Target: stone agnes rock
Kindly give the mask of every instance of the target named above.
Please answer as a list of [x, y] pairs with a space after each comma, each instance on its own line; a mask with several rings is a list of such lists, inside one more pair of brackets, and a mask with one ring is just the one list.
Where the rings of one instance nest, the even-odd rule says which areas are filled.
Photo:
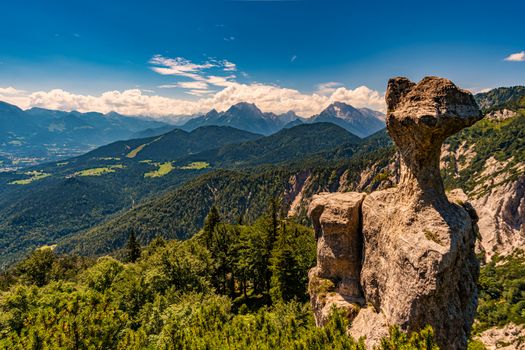
[[317, 323], [323, 324], [332, 305], [346, 310], [352, 324], [348, 333], [357, 338], [364, 336], [368, 346], [376, 345], [381, 337], [388, 335], [388, 326], [398, 325], [405, 331], [417, 331], [429, 324], [433, 326], [438, 343], [442, 349], [465, 349], [476, 306], [477, 295], [476, 284], [479, 268], [474, 252], [477, 218], [471, 208], [452, 203], [446, 198], [439, 170], [440, 149], [445, 138], [479, 120], [482, 116], [471, 94], [458, 88], [450, 80], [434, 77], [428, 77], [416, 84], [405, 78], [396, 78], [389, 81], [386, 97], [388, 106], [387, 129], [400, 152], [400, 183], [396, 188], [375, 192], [366, 196], [355, 193], [318, 195], [312, 202], [309, 211], [318, 236], [318, 264], [310, 273], [310, 292]]

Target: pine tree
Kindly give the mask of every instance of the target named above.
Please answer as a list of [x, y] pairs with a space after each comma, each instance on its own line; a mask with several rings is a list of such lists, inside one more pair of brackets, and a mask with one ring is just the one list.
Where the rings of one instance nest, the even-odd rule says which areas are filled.
[[127, 246], [127, 255], [128, 261], [133, 263], [137, 261], [140, 257], [141, 253], [141, 248], [136, 238], [135, 231], [133, 228], [130, 232], [128, 241]]

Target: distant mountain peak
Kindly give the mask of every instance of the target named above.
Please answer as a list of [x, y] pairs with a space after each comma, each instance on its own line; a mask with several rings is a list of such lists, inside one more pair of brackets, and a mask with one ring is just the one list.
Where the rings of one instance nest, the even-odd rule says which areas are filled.
[[333, 123], [342, 127], [354, 134], [360, 137], [366, 137], [376, 132], [385, 127], [384, 117], [383, 117], [382, 113], [365, 108], [356, 108], [343, 102], [337, 101], [331, 104], [327, 107], [319, 114], [309, 119], [308, 122], [328, 122]]
[[357, 111], [359, 110], [351, 105], [341, 102], [336, 101], [329, 105], [324, 111], [334, 111], [338, 117], [343, 117], [353, 112]]
[[227, 113], [239, 110], [240, 111], [248, 111], [262, 114], [262, 111], [253, 103], [243, 102], [241, 102], [231, 106], [227, 111]]

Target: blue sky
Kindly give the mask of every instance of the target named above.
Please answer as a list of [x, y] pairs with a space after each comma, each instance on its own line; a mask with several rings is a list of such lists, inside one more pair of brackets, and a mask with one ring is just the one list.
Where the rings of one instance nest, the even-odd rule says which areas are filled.
[[[228, 103], [247, 98], [253, 88], [253, 103], [264, 99], [264, 95], [271, 96], [262, 109], [280, 111], [289, 108], [299, 109], [304, 114], [311, 113], [337, 96], [355, 104], [381, 109], [375, 91], [381, 97], [389, 77], [402, 75], [417, 80], [426, 75], [438, 75], [448, 77], [462, 87], [478, 91], [493, 87], [525, 84], [525, 29], [523, 25], [524, 1], [353, 1], [91, 1], [20, 1], [3, 2], [0, 29], [0, 98], [28, 106], [35, 105], [65, 109], [119, 110], [130, 113], [172, 114], [191, 113], [213, 107], [225, 108]], [[122, 103], [149, 104], [166, 104], [162, 110], [151, 107], [122, 107]], [[100, 97], [109, 91], [119, 92], [104, 99]], [[370, 90], [355, 92], [361, 85]], [[215, 95], [229, 88], [230, 94]], [[222, 83], [209, 77], [223, 78]], [[504, 60], [514, 53], [513, 60]], [[339, 88], [339, 95], [331, 96]]]

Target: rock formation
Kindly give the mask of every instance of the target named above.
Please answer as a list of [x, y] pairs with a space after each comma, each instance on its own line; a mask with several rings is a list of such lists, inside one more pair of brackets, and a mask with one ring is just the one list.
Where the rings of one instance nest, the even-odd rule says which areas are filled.
[[434, 77], [428, 77], [416, 84], [405, 78], [397, 78], [389, 80], [386, 98], [388, 107], [387, 129], [398, 148], [400, 156], [400, 179], [397, 187], [372, 193], [368, 195], [353, 193], [322, 194], [315, 197], [310, 206], [309, 213], [318, 236], [318, 265], [310, 271], [310, 293], [317, 324], [324, 324], [333, 306], [344, 310], [351, 321], [350, 334], [357, 338], [365, 336], [367, 345], [375, 345], [381, 337], [387, 336], [390, 325], [397, 325], [404, 331], [417, 331], [429, 324], [433, 327], [440, 347], [444, 349], [465, 349], [475, 311], [477, 293], [476, 286], [479, 267], [474, 251], [477, 215], [468, 204], [454, 204], [446, 197], [439, 167], [442, 142], [449, 136], [479, 120], [482, 116], [471, 94], [458, 88], [450, 80]]
[[360, 278], [362, 242], [360, 223], [360, 208], [365, 195], [360, 193], [350, 192], [352, 193], [327, 193], [316, 196], [309, 207], [309, 215], [312, 219], [315, 230], [319, 235], [317, 239], [317, 265], [309, 273], [309, 288], [313, 293], [311, 298], [314, 308], [317, 326], [323, 326], [329, 318], [332, 306], [337, 304], [337, 307], [346, 311], [348, 318], [357, 315], [358, 305], [364, 302], [360, 285]]

